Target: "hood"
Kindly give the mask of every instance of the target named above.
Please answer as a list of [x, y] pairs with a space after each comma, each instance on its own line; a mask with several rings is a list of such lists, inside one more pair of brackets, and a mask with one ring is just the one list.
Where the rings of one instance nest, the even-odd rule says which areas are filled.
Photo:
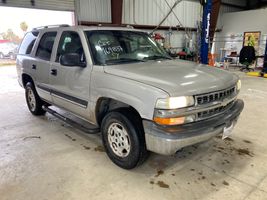
[[165, 60], [163, 61], [151, 61], [139, 63], [130, 64], [114, 65], [105, 66], [104, 69], [106, 73], [130, 79], [146, 84], [156, 87], [165, 91], [171, 96], [193, 95], [206, 93], [224, 89], [232, 86], [237, 83], [238, 78], [237, 76], [227, 71], [213, 67], [208, 66], [187, 61], [175, 60]]

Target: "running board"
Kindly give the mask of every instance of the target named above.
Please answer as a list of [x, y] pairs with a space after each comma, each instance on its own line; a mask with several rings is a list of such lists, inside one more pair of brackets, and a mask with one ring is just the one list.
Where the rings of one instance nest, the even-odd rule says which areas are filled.
[[[86, 127], [83, 125], [75, 121], [64, 116], [60, 114], [54, 110], [51, 109], [46, 106], [42, 106], [42, 109], [54, 116], [68, 124], [80, 130], [89, 134], [93, 134], [101, 132], [99, 131], [101, 130], [97, 127], [90, 128]], [[89, 124], [92, 126], [95, 126], [91, 124]]]

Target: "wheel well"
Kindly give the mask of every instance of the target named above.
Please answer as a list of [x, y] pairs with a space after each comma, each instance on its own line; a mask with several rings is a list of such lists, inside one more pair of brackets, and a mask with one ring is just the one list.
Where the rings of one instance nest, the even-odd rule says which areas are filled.
[[32, 82], [30, 83], [34, 84], [33, 79], [31, 78], [32, 77], [26, 74], [22, 74], [22, 82], [25, 89], [25, 87], [28, 82]]
[[97, 101], [95, 113], [96, 113], [96, 119], [98, 124], [101, 125], [101, 123], [106, 114], [111, 111], [118, 110], [128, 110], [137, 116], [141, 119], [141, 117], [137, 110], [133, 107], [129, 105], [124, 103], [117, 100], [115, 100], [111, 98], [106, 98], [102, 97]]

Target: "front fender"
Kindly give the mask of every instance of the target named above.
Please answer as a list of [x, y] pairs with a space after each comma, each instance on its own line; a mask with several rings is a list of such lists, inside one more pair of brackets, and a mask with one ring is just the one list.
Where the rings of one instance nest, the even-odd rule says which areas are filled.
[[93, 103], [94, 108], [98, 99], [102, 97], [111, 98], [113, 99], [129, 105], [136, 109], [141, 117], [145, 119], [153, 119], [154, 109], [157, 98], [164, 98], [168, 97], [168, 94], [162, 90], [149, 85], [125, 78], [109, 74], [102, 72], [92, 72], [91, 81], [91, 87], [90, 94], [91, 100]]

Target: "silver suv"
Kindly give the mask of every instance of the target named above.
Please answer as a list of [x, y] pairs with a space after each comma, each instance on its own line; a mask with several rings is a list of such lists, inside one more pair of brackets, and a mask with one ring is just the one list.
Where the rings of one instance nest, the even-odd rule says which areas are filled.
[[[236, 75], [226, 71], [191, 62], [172, 59], [161, 46], [151, 39], [147, 33], [129, 28], [103, 27], [82, 27], [59, 26], [38, 28], [27, 33], [20, 46], [17, 58], [17, 68], [19, 83], [25, 88], [26, 102], [31, 113], [35, 115], [42, 115], [48, 112], [89, 133], [97, 133], [101, 132], [103, 144], [110, 159], [117, 165], [128, 170], [135, 167], [146, 159], [149, 151], [165, 155], [175, 154], [181, 148], [201, 142], [220, 134], [224, 137], [228, 137], [244, 106], [243, 100], [236, 99], [242, 84]], [[50, 105], [61, 108], [87, 121], [89, 128], [60, 114], [51, 108]]]

